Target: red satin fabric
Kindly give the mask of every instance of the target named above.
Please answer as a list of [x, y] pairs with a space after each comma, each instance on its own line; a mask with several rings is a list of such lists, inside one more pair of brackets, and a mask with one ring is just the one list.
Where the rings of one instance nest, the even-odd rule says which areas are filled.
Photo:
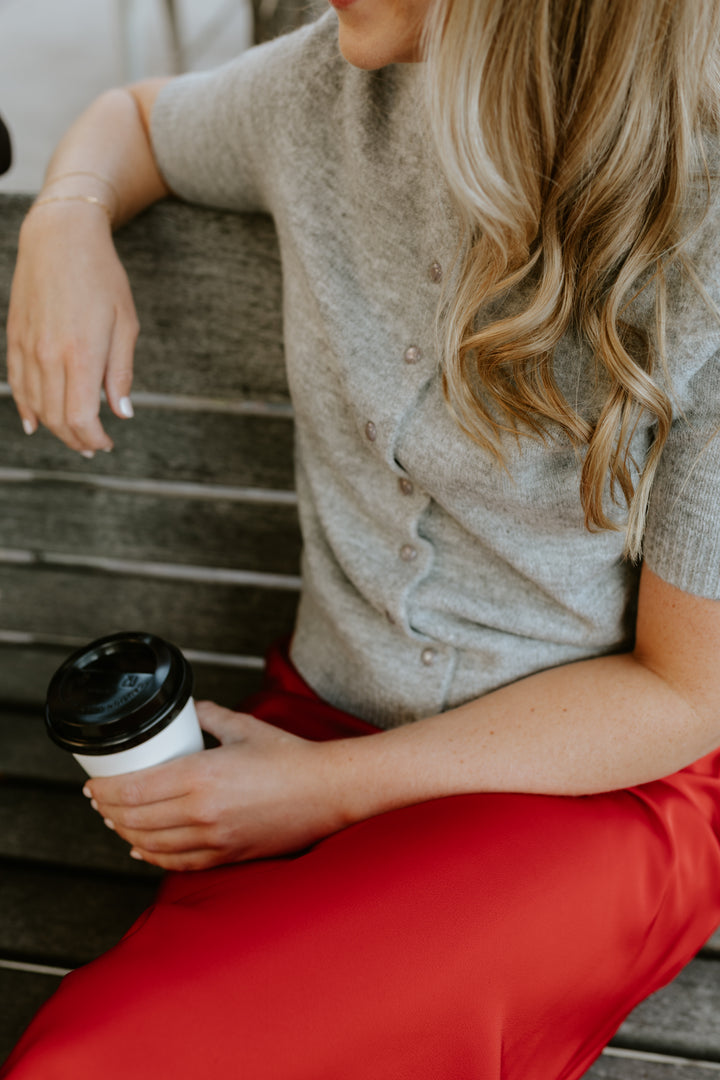
[[[198, 873], [168, 875], [156, 903], [109, 953], [71, 975], [36, 1017], [0, 1076], [20, 1080], [71, 1080], [92, 1075], [107, 1080], [242, 1078], [246, 1080], [572, 1080], [582, 1076], [628, 1012], [644, 997], [674, 977], [720, 922], [720, 751], [669, 778], [622, 792], [575, 798], [483, 794], [444, 798], [375, 817], [328, 838], [299, 856], [234, 865]], [[319, 701], [280, 652], [269, 660], [267, 688], [245, 705], [256, 715], [314, 740], [371, 733], [374, 728]]]

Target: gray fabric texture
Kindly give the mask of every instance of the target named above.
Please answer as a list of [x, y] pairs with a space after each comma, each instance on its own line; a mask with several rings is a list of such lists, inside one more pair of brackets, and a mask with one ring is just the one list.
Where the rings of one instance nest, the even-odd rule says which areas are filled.
[[[394, 65], [375, 73], [356, 70], [338, 54], [336, 18], [331, 12], [311, 27], [252, 50], [218, 71], [175, 79], [160, 95], [152, 117], [152, 138], [159, 166], [172, 189], [183, 199], [227, 209], [268, 211], [276, 223], [283, 261], [285, 338], [289, 382], [296, 415], [296, 473], [304, 541], [302, 597], [290, 655], [309, 684], [328, 701], [385, 728], [439, 712], [541, 669], [631, 647], [639, 570], [623, 559], [623, 533], [586, 531], [579, 497], [580, 457], [557, 431], [547, 441], [507, 439], [507, 472], [460, 431], [443, 400], [433, 326], [440, 289], [430, 270], [436, 261], [451, 275], [460, 228], [427, 130], [422, 106], [425, 65]], [[720, 439], [713, 436], [720, 420], [720, 327], [686, 276], [675, 270], [669, 277], [669, 352], [676, 416], [653, 490], [645, 540], [645, 558], [658, 575], [679, 588], [707, 597], [720, 598]], [[555, 376], [566, 395], [589, 418], [596, 408], [592, 356], [585, 345], [568, 335], [556, 349]], [[690, 244], [689, 253], [713, 301], [720, 301], [718, 234], [720, 212], [715, 195], [709, 213]], [[642, 418], [633, 439], [633, 454], [641, 465], [654, 434], [648, 419]], [[631, 318], [650, 326], [655, 303], [650, 287], [630, 309]]]

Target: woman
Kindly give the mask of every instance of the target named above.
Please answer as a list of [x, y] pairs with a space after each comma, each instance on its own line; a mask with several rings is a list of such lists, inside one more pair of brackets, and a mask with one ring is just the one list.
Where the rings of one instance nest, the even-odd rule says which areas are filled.
[[283, 253], [288, 374], [296, 412], [298, 492], [305, 545], [302, 600], [289, 654], [270, 657], [267, 688], [238, 714], [206, 702], [201, 720], [220, 748], [123, 778], [88, 781], [85, 793], [138, 857], [172, 871], [157, 903], [113, 951], [70, 976], [36, 1019], [1, 1075], [14, 1078], [243, 1076], [253, 1080], [580, 1078], [633, 1006], [676, 974], [720, 922], [720, 607], [717, 264], [718, 201], [711, 171], [718, 119], [720, 3], [642, 0], [332, 0], [336, 12], [213, 73], [106, 94], [77, 123], [54, 154], [45, 188], [23, 226], [9, 324], [10, 383], [27, 433], [44, 424], [83, 455], [112, 447], [97, 415], [102, 385], [115, 414], [128, 417], [136, 319], [109, 230], [167, 193], [225, 208], [272, 212]]

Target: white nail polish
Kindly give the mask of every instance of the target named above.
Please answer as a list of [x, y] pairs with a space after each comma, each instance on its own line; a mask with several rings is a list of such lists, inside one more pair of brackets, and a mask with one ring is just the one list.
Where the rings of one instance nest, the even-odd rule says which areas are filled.
[[122, 415], [126, 418], [133, 418], [134, 414], [134, 410], [130, 398], [126, 396], [119, 400], [119, 409]]
[[114, 824], [111, 819], [107, 818], [104, 818], [104, 824], [111, 830], [115, 831], [115, 828]]
[[32, 421], [28, 419], [23, 419], [22, 422], [23, 429], [26, 435], [30, 436], [35, 433], [36, 428]]
[[130, 857], [139, 861], [144, 861], [142, 855], [134, 849], [130, 851]]
[[89, 460], [94, 458], [95, 454], [94, 451], [86, 450], [81, 452], [81, 456]]
[[88, 785], [87, 784], [83, 787], [82, 792], [85, 797], [89, 799], [92, 799], [92, 793]]

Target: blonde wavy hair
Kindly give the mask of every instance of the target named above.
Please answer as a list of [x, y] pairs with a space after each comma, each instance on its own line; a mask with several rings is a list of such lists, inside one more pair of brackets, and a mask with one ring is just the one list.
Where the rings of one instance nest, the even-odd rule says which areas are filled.
[[[681, 255], [683, 216], [701, 177], [710, 186], [703, 150], [705, 132], [720, 128], [720, 0], [435, 0], [425, 25], [424, 54], [431, 74], [429, 107], [434, 137], [468, 238], [440, 318], [444, 392], [460, 427], [504, 462], [499, 436], [506, 431], [543, 437], [564, 433], [583, 455], [580, 494], [588, 530], [625, 528], [627, 556], [640, 556], [648, 496], [673, 415], [664, 350], [667, 266]], [[598, 377], [607, 391], [596, 418], [585, 420], [564, 397], [553, 376], [553, 352], [562, 335], [577, 332], [594, 352]], [[652, 335], [633, 328], [623, 317], [640, 281], [655, 286], [655, 327]], [[629, 452], [632, 437], [642, 413], [652, 416], [656, 434], [643, 467], [638, 469]], [[496, 320], [482, 320], [483, 308], [524, 282], [522, 306]], [[607, 483], [611, 504], [624, 506], [626, 522], [621, 526], [607, 513]]]

